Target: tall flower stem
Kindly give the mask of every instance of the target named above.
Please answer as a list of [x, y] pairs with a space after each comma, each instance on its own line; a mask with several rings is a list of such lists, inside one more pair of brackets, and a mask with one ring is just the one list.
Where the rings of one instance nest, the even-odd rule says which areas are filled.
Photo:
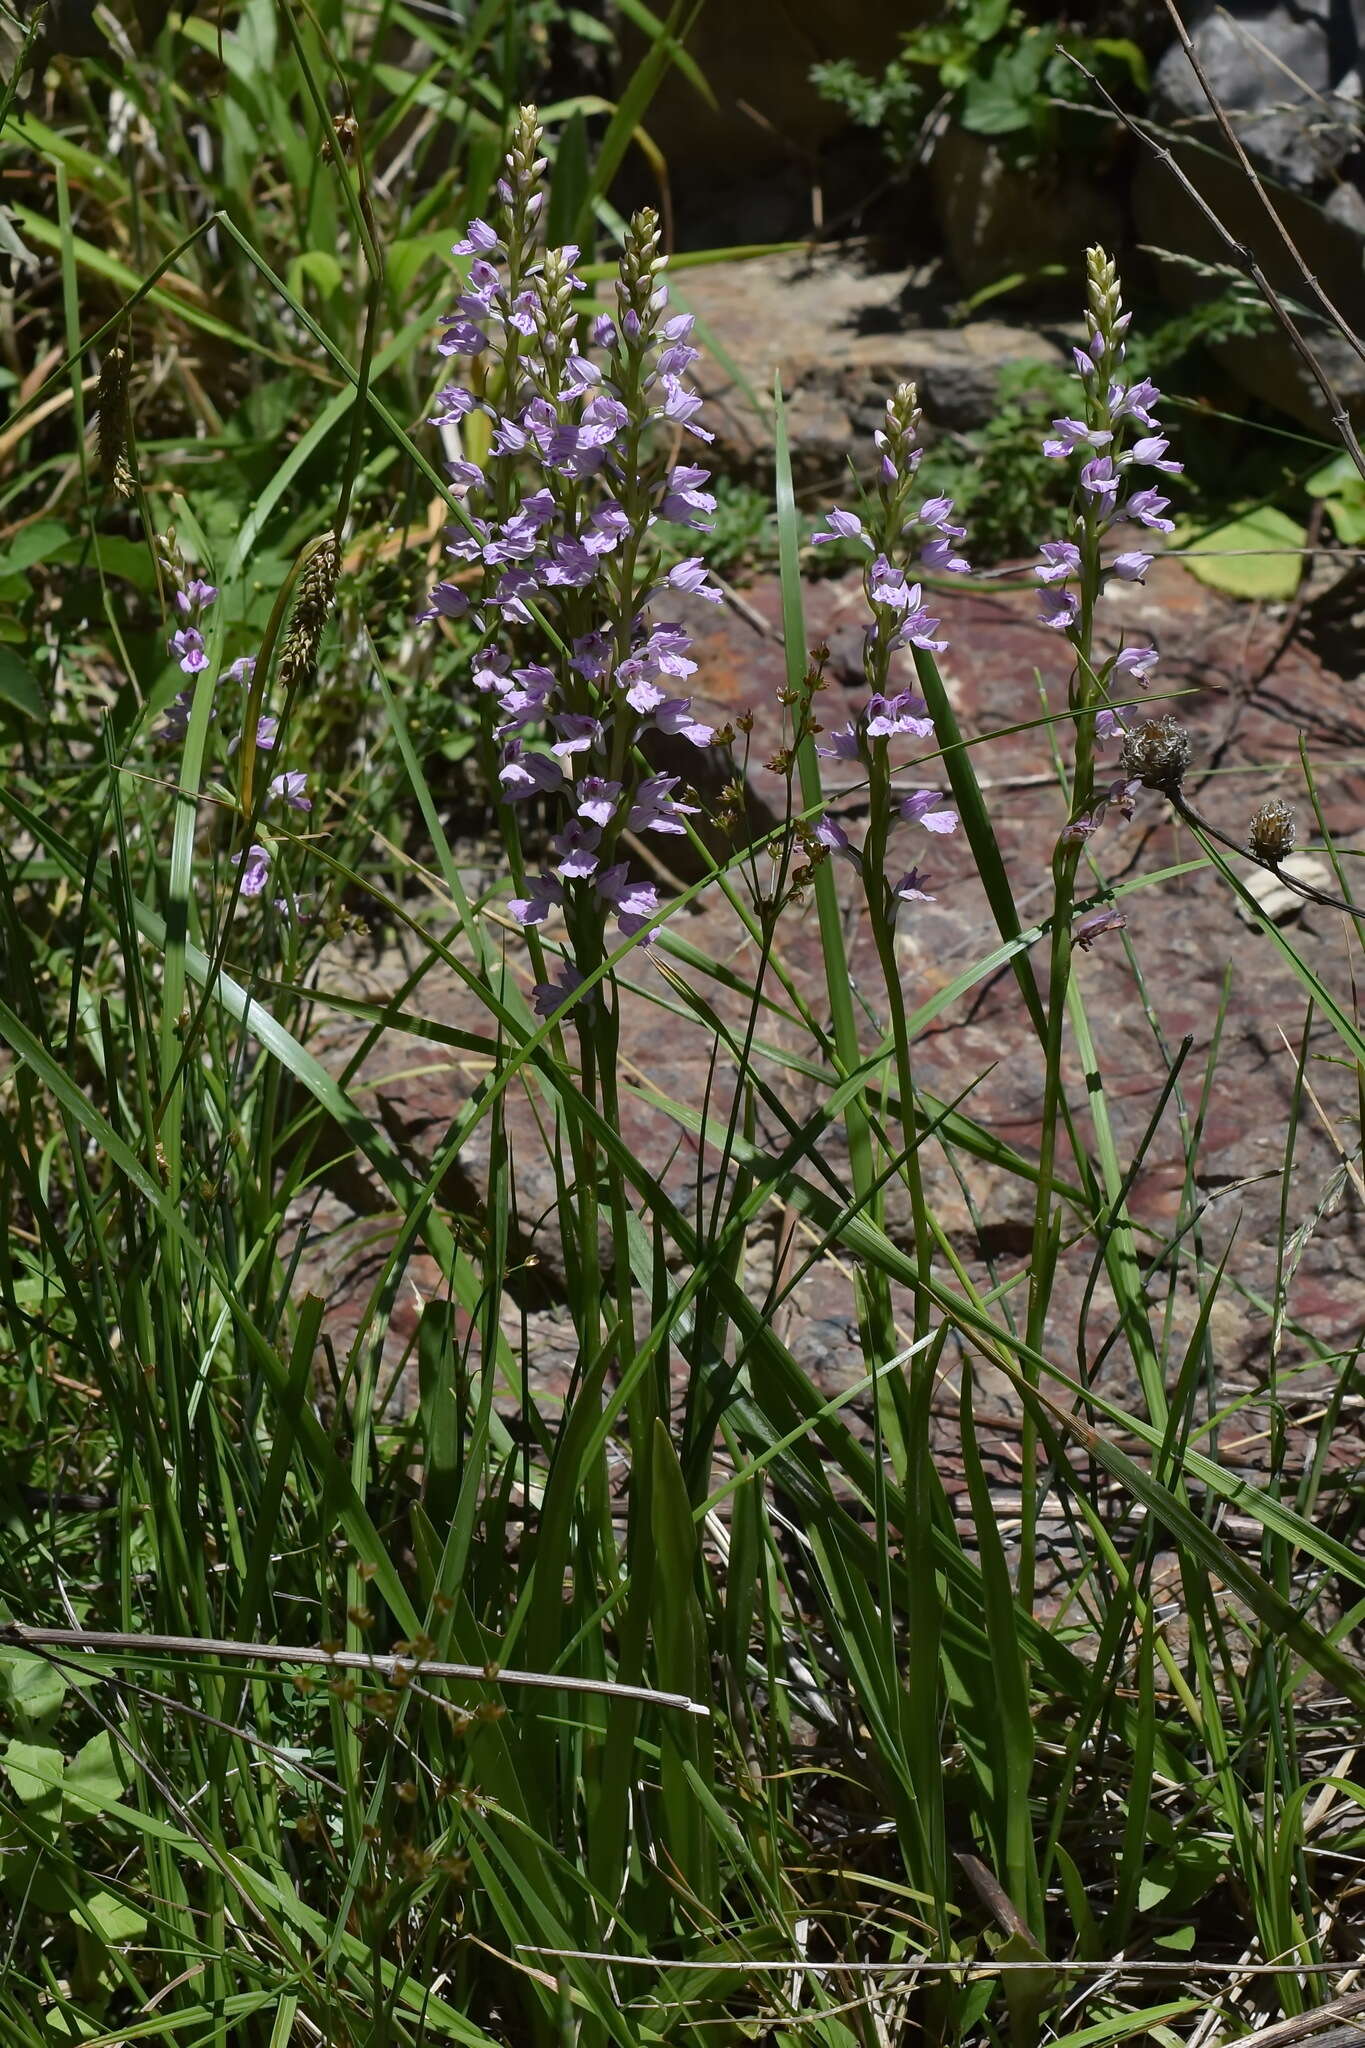
[[[1095, 614], [1109, 577], [1142, 581], [1153, 558], [1133, 549], [1104, 562], [1101, 545], [1108, 530], [1122, 520], [1170, 532], [1165, 498], [1152, 488], [1129, 488], [1134, 464], [1178, 473], [1149, 409], [1160, 395], [1146, 378], [1127, 386], [1120, 377], [1127, 327], [1116, 268], [1100, 248], [1091, 248], [1086, 257], [1088, 344], [1073, 351], [1084, 398], [1082, 417], [1056, 419], [1042, 452], [1051, 460], [1081, 459], [1065, 540], [1045, 542], [1036, 574], [1043, 588], [1042, 623], [1064, 633], [1074, 653], [1067, 698], [1075, 736], [1068, 816], [1050, 863], [1053, 883], [1040, 1157], [1032, 1233], [1027, 1322], [1027, 1344], [1035, 1355], [1043, 1346], [1051, 1297], [1056, 1235], [1054, 1192], [1059, 1128], [1068, 1121], [1062, 1071], [1073, 962], [1073, 919], [1079, 858], [1110, 802], [1127, 803], [1136, 781], [1097, 789], [1096, 752], [1101, 713], [1111, 726], [1124, 723], [1108, 705], [1108, 686], [1117, 679], [1145, 684], [1158, 656], [1153, 648], [1126, 648], [1102, 661], [1095, 654]], [[1029, 1411], [1021, 1432], [1022, 1496], [1017, 1595], [1031, 1609], [1036, 1590], [1038, 1431]], [[1121, 444], [1135, 422], [1140, 432], [1129, 448]]]

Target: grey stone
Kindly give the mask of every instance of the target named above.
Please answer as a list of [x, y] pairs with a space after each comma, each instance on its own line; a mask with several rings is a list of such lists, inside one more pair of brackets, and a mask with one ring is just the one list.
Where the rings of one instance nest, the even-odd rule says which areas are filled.
[[707, 418], [717, 433], [716, 466], [766, 482], [771, 478], [773, 450], [771, 403], [774, 375], [780, 373], [797, 484], [841, 489], [853, 447], [867, 451], [887, 398], [900, 381], [915, 381], [929, 426], [957, 432], [979, 425], [992, 415], [1001, 366], [1021, 361], [1060, 362], [1060, 348], [1034, 330], [993, 318], [950, 325], [948, 297], [932, 273], [877, 270], [855, 249], [821, 249], [807, 256], [769, 255], [699, 269], [680, 275], [674, 297], [698, 315], [699, 340], [706, 351], [697, 379], [708, 400]]
[[[1275, 290], [1303, 311], [1294, 317], [1349, 412], [1365, 400], [1365, 363], [1322, 312], [1312, 312], [1312, 290], [1267, 219], [1262, 203], [1235, 160], [1189, 143], [1174, 146], [1174, 156], [1223, 225], [1240, 245], [1252, 249]], [[1188, 307], [1226, 290], [1226, 277], [1201, 277], [1184, 258], [1225, 270], [1231, 261], [1228, 249], [1162, 163], [1147, 159], [1139, 164], [1133, 183], [1133, 211], [1139, 239], [1156, 253], [1157, 279], [1164, 296], [1180, 307]], [[1354, 224], [1355, 208], [1339, 199], [1329, 210], [1305, 193], [1277, 186], [1272, 193], [1279, 215], [1310, 276], [1320, 280], [1356, 336], [1365, 335], [1365, 244]], [[1318, 431], [1332, 432], [1331, 411], [1310, 369], [1278, 328], [1266, 327], [1252, 336], [1221, 342], [1212, 352], [1231, 377], [1245, 389]]]
[[1061, 169], [1022, 169], [1011, 164], [997, 143], [961, 130], [949, 129], [936, 145], [930, 162], [934, 203], [949, 260], [965, 291], [972, 294], [1016, 275], [1030, 280], [1056, 264], [1077, 275], [1086, 246], [1098, 242], [1111, 249], [1122, 240], [1123, 221], [1117, 200], [1087, 173], [1078, 176]]
[[[1358, 113], [1349, 95], [1359, 88], [1360, 32], [1358, 22], [1330, 0], [1297, 0], [1294, 5], [1241, 0], [1241, 5], [1200, 7], [1188, 20], [1191, 39], [1202, 66], [1241, 143], [1256, 167], [1294, 190], [1314, 191], [1344, 160], [1359, 138]], [[1148, 114], [1161, 125], [1217, 144], [1218, 131], [1202, 87], [1181, 46], [1174, 43], [1156, 68]]]

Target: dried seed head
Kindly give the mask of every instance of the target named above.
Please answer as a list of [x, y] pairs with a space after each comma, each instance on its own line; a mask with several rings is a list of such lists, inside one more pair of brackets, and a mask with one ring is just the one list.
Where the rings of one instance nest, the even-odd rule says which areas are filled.
[[292, 614], [282, 644], [278, 668], [279, 678], [286, 691], [308, 681], [312, 674], [322, 633], [333, 604], [340, 563], [339, 546], [335, 534], [328, 533], [318, 544], [300, 575]]
[[350, 114], [338, 114], [333, 117], [333, 137], [324, 139], [320, 153], [322, 162], [331, 163], [335, 154], [339, 154], [342, 160], [349, 163], [353, 158], [359, 131], [357, 121]]
[[98, 459], [102, 480], [121, 496], [130, 498], [134, 493], [134, 481], [128, 458], [129, 424], [128, 389], [129, 353], [122, 339], [118, 339], [107, 352], [102, 363], [97, 395], [98, 417]]
[[1190, 738], [1187, 728], [1173, 716], [1163, 716], [1143, 721], [1128, 731], [1124, 739], [1120, 759], [1120, 770], [1128, 777], [1167, 794], [1179, 794], [1190, 759]]
[[1248, 848], [1253, 857], [1264, 864], [1275, 865], [1282, 861], [1294, 847], [1295, 835], [1293, 807], [1279, 798], [1263, 802], [1253, 815], [1248, 833]]

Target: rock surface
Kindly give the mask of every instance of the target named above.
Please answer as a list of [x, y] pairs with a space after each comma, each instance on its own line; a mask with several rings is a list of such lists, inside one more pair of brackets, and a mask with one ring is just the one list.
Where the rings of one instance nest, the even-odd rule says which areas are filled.
[[[1294, 4], [1265, 5], [1265, 0], [1208, 0], [1185, 16], [1195, 54], [1243, 147], [1257, 169], [1292, 190], [1319, 192], [1358, 144], [1361, 82], [1360, 11], [1331, 0], [1294, 0]], [[1148, 113], [1152, 121], [1220, 148], [1223, 142], [1199, 80], [1179, 42], [1175, 42], [1155, 70]]]
[[1062, 359], [1061, 344], [1032, 329], [989, 318], [951, 325], [933, 272], [877, 270], [849, 249], [830, 249], [798, 255], [772, 255], [679, 272], [674, 291], [676, 301], [696, 313], [705, 354], [696, 381], [708, 400], [707, 419], [717, 433], [716, 454], [725, 470], [769, 480], [772, 472], [771, 396], [775, 374], [782, 377], [797, 486], [841, 489], [852, 450], [868, 453], [888, 395], [904, 379], [916, 381], [929, 428], [960, 432], [984, 423], [994, 407], [1000, 367], [1013, 362], [1057, 363]]

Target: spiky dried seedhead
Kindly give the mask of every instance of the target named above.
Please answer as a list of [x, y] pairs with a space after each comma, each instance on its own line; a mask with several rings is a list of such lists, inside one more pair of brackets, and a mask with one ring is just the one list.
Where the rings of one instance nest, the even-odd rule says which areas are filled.
[[1294, 808], [1282, 799], [1270, 799], [1260, 805], [1252, 817], [1248, 835], [1248, 848], [1253, 857], [1267, 865], [1278, 865], [1291, 851], [1295, 842]]
[[1120, 767], [1127, 776], [1168, 795], [1179, 795], [1190, 760], [1190, 738], [1187, 728], [1173, 716], [1165, 715], [1143, 721], [1129, 730], [1125, 736], [1120, 757]]

